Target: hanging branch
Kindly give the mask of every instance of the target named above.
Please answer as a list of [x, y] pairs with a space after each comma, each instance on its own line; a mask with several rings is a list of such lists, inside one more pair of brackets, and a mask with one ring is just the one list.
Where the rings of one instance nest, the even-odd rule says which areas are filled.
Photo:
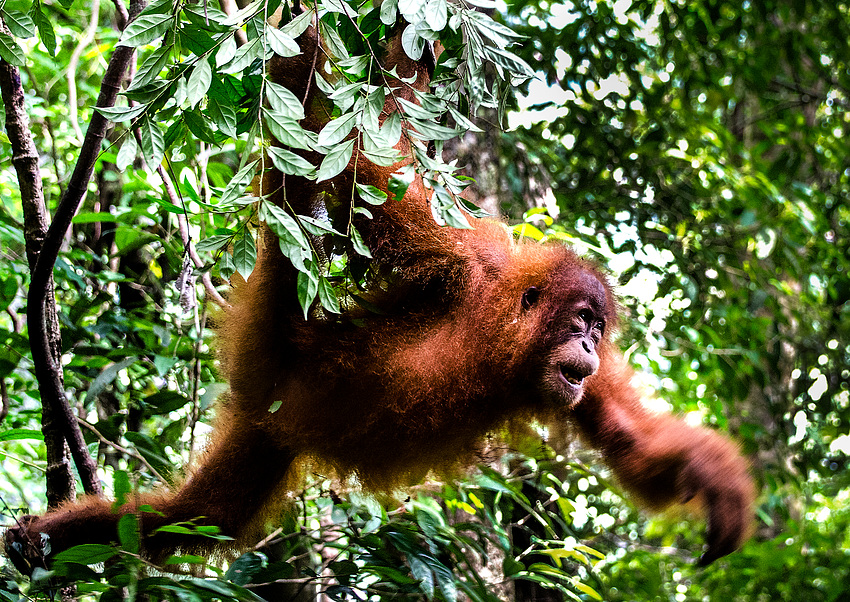
[[[39, 167], [39, 156], [33, 138], [25, 108], [24, 93], [18, 68], [0, 60], [0, 90], [5, 108], [6, 128], [12, 150], [12, 162], [18, 177], [24, 221], [24, 234], [27, 258], [31, 272], [35, 268], [47, 230], [48, 219]], [[56, 420], [53, 404], [42, 402], [42, 431], [45, 443], [47, 464], [46, 477], [46, 494], [48, 507], [56, 507], [62, 502], [73, 498], [75, 486], [63, 430]], [[61, 351], [61, 343], [58, 319], [55, 303], [50, 303], [44, 310], [43, 325], [45, 351], [58, 363]], [[46, 299], [53, 299], [54, 281], [50, 273], [44, 285]], [[0, 29], [8, 34], [5, 24], [0, 19]]]
[[[49, 403], [53, 409], [67, 440], [85, 491], [91, 494], [101, 495], [101, 488], [96, 472], [96, 464], [88, 452], [75, 416], [65, 396], [61, 366], [58, 355], [52, 354], [45, 322], [46, 307], [55, 303], [52, 294], [48, 295], [51, 276], [62, 242], [85, 195], [109, 122], [103, 115], [95, 111], [91, 118], [75, 168], [43, 243], [41, 252], [32, 275], [28, 298], [28, 323], [35, 370], [43, 403]], [[134, 48], [122, 46], [114, 50], [103, 79], [96, 107], [114, 107], [121, 83], [134, 54]], [[131, 20], [141, 11], [145, 0], [133, 0], [130, 8]]]

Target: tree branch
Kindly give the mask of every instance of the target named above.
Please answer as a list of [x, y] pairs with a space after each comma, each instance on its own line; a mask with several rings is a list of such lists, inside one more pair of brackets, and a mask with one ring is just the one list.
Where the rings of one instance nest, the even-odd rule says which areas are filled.
[[[12, 162], [18, 178], [24, 221], [23, 227], [27, 258], [30, 270], [34, 271], [46, 235], [48, 218], [39, 167], [39, 156], [30, 130], [19, 70], [0, 59], [0, 89], [5, 109], [7, 133], [12, 147]], [[47, 465], [46, 478], [47, 505], [55, 508], [62, 502], [73, 498], [75, 487], [64, 432], [55, 417], [55, 406], [42, 397], [42, 432], [45, 440]], [[43, 353], [52, 357], [58, 365], [61, 349], [61, 342], [56, 307], [53, 298], [54, 284], [51, 271], [43, 285], [45, 297], [52, 301], [44, 307], [41, 325]], [[5, 24], [0, 18], [0, 30], [8, 34]], [[64, 387], [59, 373], [60, 387]]]
[[[100, 112], [93, 112], [74, 171], [48, 230], [32, 276], [28, 298], [28, 318], [31, 346], [36, 375], [43, 401], [48, 400], [61, 424], [86, 493], [101, 495], [101, 489], [94, 461], [88, 451], [76, 418], [66, 399], [62, 379], [62, 369], [58, 356], [50, 353], [50, 344], [45, 324], [46, 306], [55, 304], [51, 294], [48, 299], [49, 284], [62, 241], [85, 195], [109, 122]], [[114, 107], [121, 84], [134, 53], [133, 47], [115, 47], [104, 77], [96, 107]], [[131, 5], [131, 15], [134, 19], [144, 6], [144, 0], [135, 0]]]
[[136, 453], [132, 450], [124, 447], [117, 443], [108, 439], [98, 431], [96, 427], [87, 421], [81, 418], [77, 418], [78, 423], [94, 434], [95, 437], [103, 444], [112, 448], [121, 453], [142, 463], [150, 472], [156, 478], [163, 483], [169, 483], [141, 454]]

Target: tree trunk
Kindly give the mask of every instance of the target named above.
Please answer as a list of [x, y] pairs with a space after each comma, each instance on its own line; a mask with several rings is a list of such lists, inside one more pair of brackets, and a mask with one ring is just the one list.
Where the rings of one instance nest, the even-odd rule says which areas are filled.
[[[11, 143], [13, 154], [12, 162], [17, 174], [21, 194], [27, 259], [31, 272], [35, 268], [47, 230], [48, 217], [38, 163], [39, 157], [29, 128], [19, 70], [0, 59], [0, 86], [6, 114], [6, 129]], [[74, 480], [70, 465], [70, 456], [60, 423], [56, 419], [51, 403], [42, 403], [42, 430], [46, 447], [47, 472], [46, 477], [47, 505], [52, 508], [74, 497]], [[48, 351], [58, 366], [61, 353], [61, 340], [54, 296], [54, 283], [51, 275], [47, 283], [46, 299], [50, 300], [45, 306], [44, 319]], [[2, 24], [3, 33], [9, 32]]]

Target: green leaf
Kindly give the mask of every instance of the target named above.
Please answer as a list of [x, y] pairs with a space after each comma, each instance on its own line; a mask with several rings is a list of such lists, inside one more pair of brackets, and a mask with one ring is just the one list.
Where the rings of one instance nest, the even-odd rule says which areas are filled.
[[230, 74], [235, 74], [241, 72], [251, 65], [252, 62], [262, 56], [261, 38], [257, 38], [240, 47], [236, 51], [232, 60], [219, 69], [221, 73]]
[[280, 30], [273, 27], [267, 27], [265, 30], [268, 44], [274, 53], [283, 57], [289, 57], [296, 56], [301, 53], [300, 48], [297, 43], [292, 37]]
[[318, 294], [320, 302], [323, 308], [330, 312], [338, 314], [341, 313], [339, 305], [339, 302], [334, 289], [330, 282], [323, 276], [321, 276], [319, 282]]
[[271, 135], [279, 142], [284, 145], [294, 148], [305, 150], [311, 150], [311, 141], [308, 134], [296, 120], [280, 113], [264, 109], [265, 122]]
[[214, 98], [209, 98], [206, 112], [219, 131], [232, 138], [237, 138], [239, 134], [237, 130], [237, 116], [235, 107], [231, 104]]
[[441, 186], [435, 186], [433, 195], [431, 199], [432, 210], [435, 220], [439, 223], [444, 221], [446, 225], [459, 229], [470, 229], [471, 227], [466, 217], [458, 207], [453, 198]]
[[397, 18], [396, 16], [398, 11], [398, 0], [384, 0], [380, 5], [380, 20], [385, 25], [394, 25]]
[[207, 563], [208, 559], [204, 557], [195, 555], [172, 555], [167, 558], [163, 564], [164, 565], [194, 564], [202, 565]]
[[364, 132], [362, 137], [364, 143], [361, 152], [367, 159], [379, 166], [388, 167], [401, 160], [401, 153], [396, 149], [390, 145], [378, 146], [378, 142], [387, 142], [384, 140], [377, 141], [369, 134]]
[[111, 546], [99, 544], [82, 544], [55, 554], [53, 560], [59, 562], [70, 562], [87, 565], [96, 564], [107, 560], [113, 557], [117, 554], [117, 550]]
[[267, 562], [266, 557], [256, 552], [249, 552], [242, 555], [232, 563], [225, 574], [225, 579], [241, 586], [250, 583], [254, 575], [264, 568]]
[[470, 24], [483, 36], [487, 38], [498, 47], [503, 49], [520, 40], [525, 39], [526, 36], [517, 33], [504, 25], [493, 20], [488, 14], [478, 11], [467, 11], [466, 14], [470, 20]]
[[234, 36], [230, 35], [220, 45], [215, 57], [216, 67], [219, 68], [233, 60], [236, 54], [238, 47]]
[[321, 0], [320, 7], [331, 13], [339, 13], [344, 14], [350, 18], [357, 18], [357, 12], [346, 4], [345, 0]]
[[28, 439], [43, 440], [43, 435], [39, 430], [25, 429], [11, 429], [9, 430], [0, 432], [0, 441], [19, 440]]
[[457, 602], [457, 587], [454, 576], [451, 570], [449, 569], [435, 558], [431, 557], [425, 557], [430, 567], [436, 576], [439, 587], [444, 597], [447, 602]]
[[520, 562], [508, 555], [503, 562], [503, 573], [506, 577], [510, 577], [520, 572], [525, 570], [525, 566]]
[[118, 522], [117, 529], [120, 543], [123, 550], [133, 554], [138, 554], [140, 547], [140, 532], [138, 516], [132, 513], [129, 513], [122, 516]]
[[411, 118], [409, 120], [413, 128], [409, 130], [411, 135], [424, 140], [448, 140], [456, 137], [463, 133], [462, 130], [451, 128], [434, 123], [434, 122]]
[[369, 65], [371, 61], [371, 55], [360, 55], [338, 61], [337, 66], [343, 69], [347, 73], [354, 75], [356, 75], [364, 71]]
[[450, 113], [455, 120], [459, 127], [465, 128], [468, 131], [479, 133], [484, 131], [476, 125], [462, 114], [455, 108], [449, 104], [448, 109]]
[[402, 46], [405, 52], [410, 59], [417, 61], [421, 58], [424, 49], [425, 39], [419, 36], [414, 25], [408, 25], [403, 32], [401, 39]]
[[132, 490], [128, 473], [124, 470], [114, 470], [113, 487], [115, 500], [112, 507], [113, 511], [116, 511], [128, 501], [128, 497]]
[[252, 235], [250, 231], [245, 230], [243, 236], [239, 237], [234, 241], [233, 248], [233, 254], [234, 266], [243, 278], [247, 280], [254, 268], [257, 257], [257, 249]]
[[0, 14], [13, 36], [20, 38], [29, 38], [34, 36], [36, 32], [36, 27], [34, 21], [29, 15], [17, 10], [12, 10], [0, 9]]
[[329, 147], [337, 144], [345, 139], [353, 128], [356, 118], [356, 114], [352, 112], [330, 121], [322, 128], [318, 135], [318, 144], [321, 146]]
[[138, 361], [138, 357], [134, 356], [130, 356], [122, 361], [112, 364], [101, 371], [91, 383], [86, 393], [84, 403], [91, 403], [103, 392], [106, 387], [114, 381], [120, 371], [124, 370]]
[[132, 165], [138, 153], [138, 146], [135, 137], [132, 133], [128, 133], [116, 157], [116, 165], [119, 171], [123, 172], [128, 167]]
[[352, 156], [355, 140], [351, 139], [334, 147], [323, 160], [318, 172], [316, 180], [318, 182], [324, 181], [333, 178], [342, 172], [348, 164]]
[[388, 146], [395, 146], [401, 138], [402, 131], [401, 116], [396, 112], [389, 116], [384, 122], [381, 128], [381, 136]]
[[217, 264], [219, 273], [224, 280], [229, 280], [236, 271], [232, 256], [230, 253], [226, 252], [222, 253]]
[[277, 169], [286, 174], [301, 176], [311, 179], [315, 178], [315, 169], [309, 162], [292, 152], [287, 150], [275, 147], [268, 147], [267, 152], [273, 163]]
[[334, 229], [332, 225], [326, 221], [303, 215], [297, 215], [297, 218], [303, 228], [309, 233], [314, 236], [322, 236], [329, 233], [335, 234], [341, 236], [345, 235], [335, 229]]
[[189, 106], [193, 107], [204, 98], [209, 88], [212, 78], [212, 71], [210, 65], [205, 59], [201, 59], [195, 65], [187, 82], [187, 101]]
[[406, 117], [411, 118], [415, 118], [423, 120], [429, 120], [439, 118], [442, 112], [431, 111], [426, 109], [419, 105], [402, 98], [398, 98], [399, 104]]
[[[380, 130], [380, 120], [386, 98], [387, 88], [380, 86], [370, 93], [367, 97], [362, 119], [363, 127], [368, 130], [376, 132]], [[395, 111], [393, 114], [397, 114]]]
[[57, 44], [55, 32], [51, 20], [43, 14], [41, 7], [41, 2], [35, 1], [29, 11], [29, 15], [35, 23], [39, 32], [39, 36], [47, 51], [51, 57], [55, 57]]
[[306, 251], [312, 251], [309, 242], [299, 226], [298, 222], [283, 209], [269, 202], [262, 202], [262, 213], [261, 217], [278, 237], [287, 237], [291, 239], [302, 249]]
[[197, 587], [203, 589], [225, 596], [228, 599], [238, 599], [237, 595], [234, 589], [230, 587], [225, 583], [220, 581], [208, 579], [196, 578], [190, 578], [185, 580], [186, 581], [191, 583]]
[[0, 32], [0, 59], [1, 59], [14, 66], [21, 67], [25, 65], [25, 56], [21, 48], [16, 43], [10, 35]]
[[206, 117], [200, 112], [196, 110], [183, 111], [183, 116], [184, 122], [188, 128], [198, 139], [211, 144], [216, 144], [215, 137]]
[[353, 82], [353, 83], [341, 85], [333, 88], [329, 95], [330, 98], [339, 106], [343, 106], [343, 103], [348, 106], [352, 106], [354, 97], [366, 87], [366, 84], [362, 82]]
[[167, 149], [176, 146], [181, 146], [188, 134], [186, 126], [181, 114], [171, 124], [165, 134], [164, 140]]
[[77, 224], [91, 223], [114, 222], [116, 221], [116, 216], [108, 212], [88, 212], [78, 214], [72, 219], [72, 223]]
[[196, 245], [196, 250], [200, 252], [207, 251], [214, 251], [219, 249], [228, 244], [232, 237], [231, 235], [215, 235], [199, 241]]
[[571, 584], [574, 588], [595, 600], [603, 601], [603, 599], [599, 593], [594, 589], [582, 582], [575, 578], [571, 578]]
[[313, 12], [309, 10], [307, 10], [291, 20], [290, 22], [280, 28], [280, 31], [288, 35], [294, 39], [296, 39], [303, 34], [312, 22]]
[[365, 185], [357, 183], [356, 188], [360, 197], [363, 201], [372, 205], [381, 205], [387, 200], [387, 194], [383, 191], [372, 185]]
[[294, 120], [302, 120], [305, 116], [304, 109], [300, 100], [288, 89], [281, 85], [271, 81], [267, 81], [265, 89], [268, 102], [273, 110]]
[[326, 44], [332, 55], [340, 59], [344, 59], [349, 57], [348, 51], [343, 41], [340, 37], [337, 31], [333, 28], [328, 26], [323, 20], [319, 20], [319, 27], [322, 38]]
[[[164, 415], [188, 405], [190, 403], [189, 399], [176, 391], [162, 390], [144, 398], [145, 411], [153, 415]], [[169, 363], [163, 370], [158, 367], [158, 372], [160, 376], [164, 376], [175, 363]], [[180, 358], [167, 358], [171, 360]], [[159, 358], [163, 356], [155, 356]]]
[[398, 0], [398, 9], [399, 11], [409, 23], [414, 24], [418, 21], [417, 16], [420, 10], [424, 8], [426, 0]]
[[409, 186], [412, 182], [415, 175], [412, 165], [405, 165], [390, 177], [388, 184], [388, 190], [393, 199], [400, 201], [404, 197]]
[[368, 219], [373, 219], [373, 215], [370, 211], [363, 207], [356, 206], [352, 208], [354, 214], [362, 215]]
[[173, 0], [155, 0], [146, 5], [140, 14], [142, 15], [163, 14], [171, 14], [173, 7]]
[[288, 258], [297, 271], [303, 272], [309, 270], [309, 265], [315, 260], [311, 250], [306, 249], [299, 243], [297, 239], [288, 232], [284, 231], [278, 235], [279, 247], [283, 255]]
[[152, 534], [161, 533], [171, 533], [182, 534], [187, 535], [196, 534], [195, 530], [185, 526], [177, 524], [172, 525], [165, 525], [154, 530]]
[[161, 444], [153, 438], [138, 432], [129, 431], [124, 434], [127, 440], [134, 444], [136, 449], [155, 470], [166, 476], [172, 472], [173, 468]]
[[171, 14], [142, 14], [130, 23], [122, 34], [117, 46], [138, 47], [150, 43], [164, 35], [174, 24], [174, 20]]
[[372, 256], [369, 247], [365, 243], [362, 237], [352, 224], [350, 228], [351, 234], [351, 240], [355, 251], [360, 255], [367, 258], [372, 258]]
[[297, 278], [297, 292], [300, 305], [302, 308], [305, 321], [308, 317], [310, 308], [317, 294], [319, 287], [320, 275], [318, 267], [315, 263], [311, 262], [308, 271], [299, 271]]
[[[94, 108], [106, 118], [114, 122], [123, 122], [131, 120], [144, 113], [149, 107], [145, 104], [141, 104], [134, 107], [96, 107]], [[0, 40], [2, 40], [2, 34], [0, 34]]]
[[446, 26], [448, 19], [448, 5], [447, 0], [429, 0], [424, 8], [424, 18], [430, 29], [436, 32], [442, 31]]
[[505, 69], [512, 74], [524, 78], [529, 78], [534, 77], [534, 72], [528, 64], [524, 60], [512, 53], [492, 46], [487, 46], [484, 51], [493, 63]]
[[256, 167], [260, 160], [255, 160], [248, 163], [239, 170], [230, 181], [222, 193], [220, 200], [220, 205], [228, 205], [244, 194], [245, 191], [252, 181], [256, 172]]
[[313, 75], [315, 84], [319, 89], [322, 93], [329, 97], [334, 93], [334, 87], [326, 80], [322, 76], [317, 70]]
[[420, 582], [419, 586], [421, 590], [425, 595], [429, 601], [434, 597], [435, 583], [435, 579], [434, 574], [429, 567], [427, 563], [415, 555], [412, 554], [408, 556], [408, 563], [410, 566], [412, 576]]
[[163, 134], [156, 122], [146, 117], [141, 123], [139, 128], [141, 147], [142, 152], [149, 167], [155, 169], [162, 161], [164, 154], [165, 147]]

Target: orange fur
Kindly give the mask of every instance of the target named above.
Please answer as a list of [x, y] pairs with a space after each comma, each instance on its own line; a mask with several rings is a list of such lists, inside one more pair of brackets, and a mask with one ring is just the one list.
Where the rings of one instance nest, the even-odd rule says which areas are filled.
[[[267, 229], [262, 229], [258, 262], [248, 281], [237, 283], [219, 329], [221, 360], [232, 390], [220, 407], [217, 429], [204, 462], [175, 493], [142, 498], [122, 509], [123, 513], [149, 502], [164, 516], [144, 515], [143, 528], [147, 534], [157, 525], [200, 517], [245, 542], [264, 515], [278, 507], [287, 471], [294, 460], [312, 458], [334, 468], [340, 476], [355, 475], [367, 488], [386, 489], [420, 478], [428, 470], [446, 471], [471, 460], [485, 434], [512, 422], [534, 418], [571, 420], [589, 443], [600, 449], [624, 485], [654, 507], [702, 495], [710, 511], [709, 560], [733, 550], [747, 534], [753, 495], [746, 464], [731, 444], [715, 434], [645, 410], [631, 382], [631, 374], [605, 337], [616, 324], [616, 303], [601, 271], [562, 246], [516, 242], [500, 222], [470, 219], [472, 230], [441, 228], [431, 219], [428, 192], [415, 180], [404, 199], [370, 208], [375, 218], [355, 221], [374, 257], [367, 296], [378, 314], [348, 306], [341, 317], [314, 312], [304, 320], [295, 294], [296, 273]], [[322, 185], [273, 173], [262, 182], [265, 191], [280, 189], [275, 198], [301, 213], [344, 206], [350, 201], [355, 168], [357, 181], [386, 190], [393, 168], [379, 168], [356, 154], [347, 171]], [[58, 510], [7, 533], [7, 541], [20, 542], [38, 532], [49, 534], [55, 551], [75, 543], [114, 540], [117, 517], [108, 503], [95, 499]], [[305, 55], [271, 64], [272, 77], [302, 95], [316, 45], [312, 30], [302, 39]], [[401, 76], [418, 74], [417, 87], [427, 86], [427, 71], [405, 58], [396, 43], [390, 47], [387, 61]], [[195, 541], [155, 536], [146, 542], [154, 556], [178, 547], [197, 548]], [[317, 130], [325, 122], [325, 105], [311, 86], [307, 106], [313, 108], [305, 123]], [[413, 99], [410, 89], [400, 86], [398, 94]], [[395, 111], [395, 102], [388, 98], [384, 113]], [[275, 412], [268, 411], [275, 401], [283, 402]]]

